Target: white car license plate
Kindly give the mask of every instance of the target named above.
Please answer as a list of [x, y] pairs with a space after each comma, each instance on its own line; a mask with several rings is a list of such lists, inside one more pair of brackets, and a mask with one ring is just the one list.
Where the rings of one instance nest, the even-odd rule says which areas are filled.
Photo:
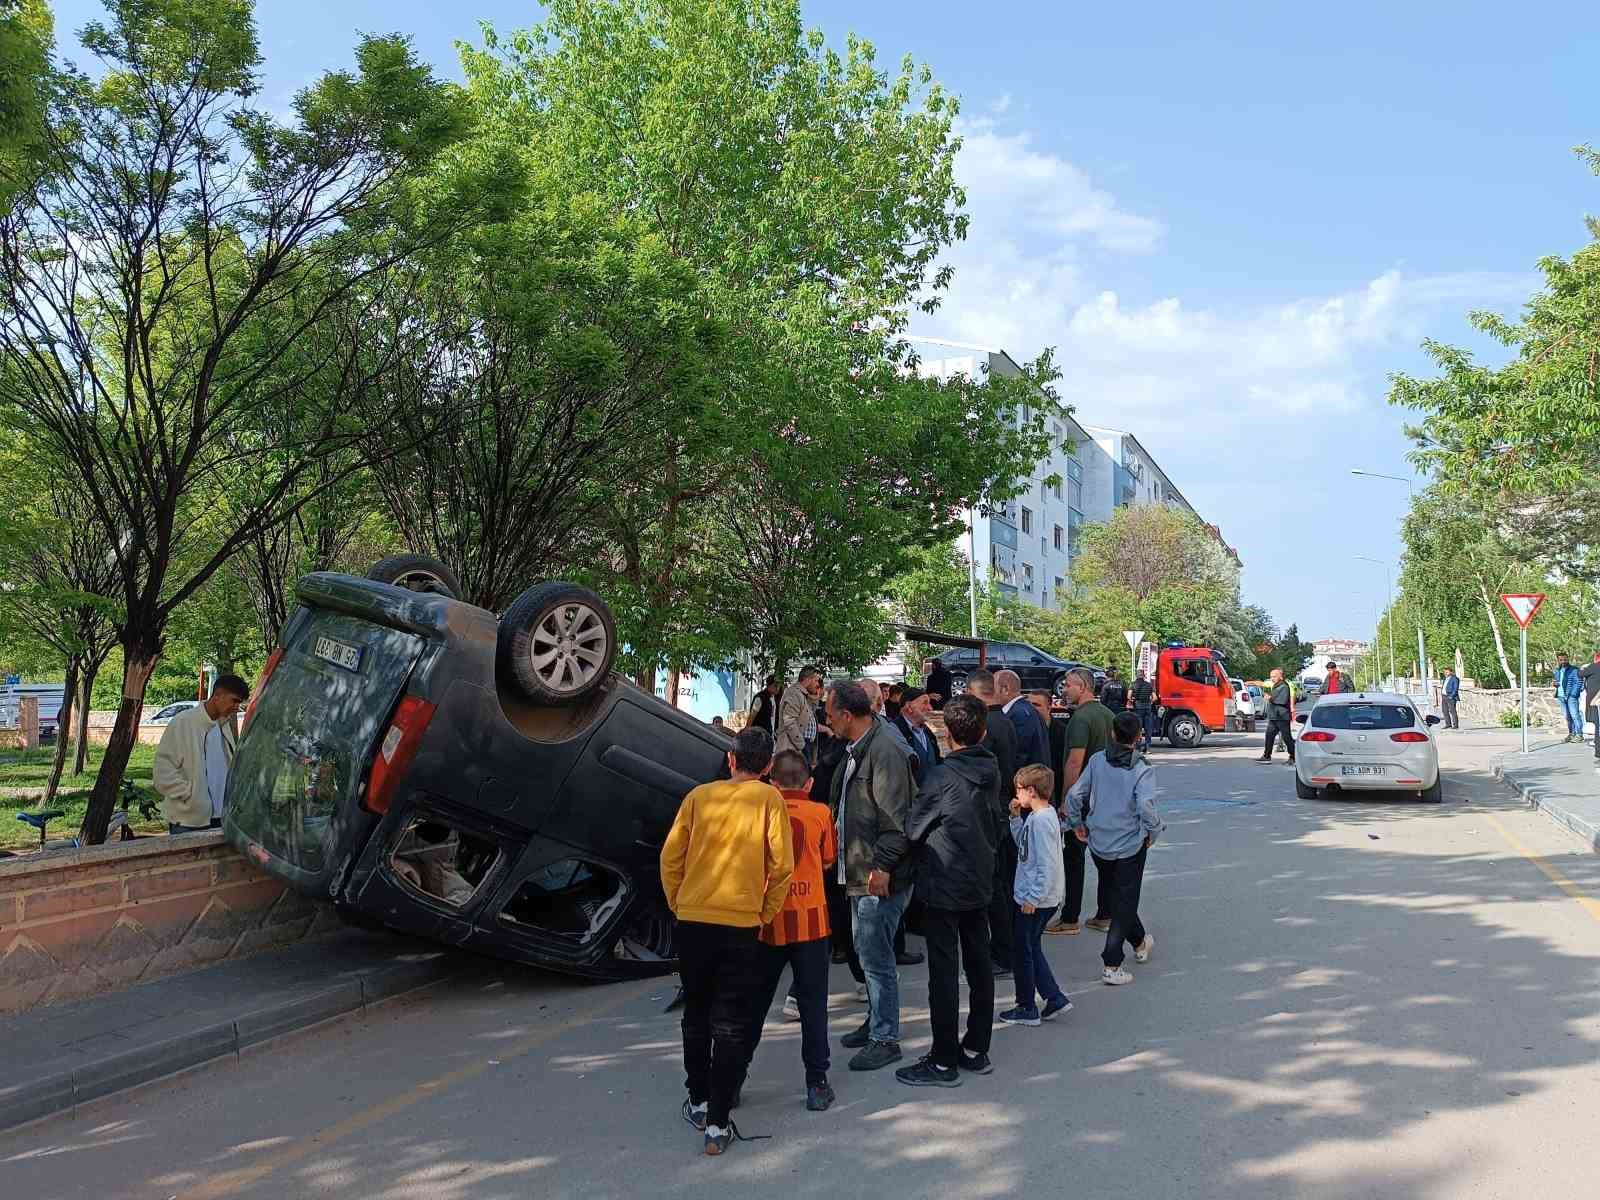
[[351, 671], [358, 670], [361, 661], [362, 648], [349, 645], [327, 637], [319, 637], [314, 642], [314, 655], [319, 658]]
[[1343, 776], [1384, 776], [1388, 773], [1386, 766], [1358, 765], [1343, 765], [1340, 769]]

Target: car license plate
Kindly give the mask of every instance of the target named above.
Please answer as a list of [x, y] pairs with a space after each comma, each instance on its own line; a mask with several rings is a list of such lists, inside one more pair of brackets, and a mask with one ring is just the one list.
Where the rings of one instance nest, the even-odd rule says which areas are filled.
[[362, 648], [349, 645], [327, 637], [317, 637], [314, 644], [314, 656], [350, 671], [358, 671], [362, 656]]
[[1383, 766], [1359, 765], [1342, 765], [1341, 774], [1347, 776], [1384, 776], [1387, 772], [1387, 768]]

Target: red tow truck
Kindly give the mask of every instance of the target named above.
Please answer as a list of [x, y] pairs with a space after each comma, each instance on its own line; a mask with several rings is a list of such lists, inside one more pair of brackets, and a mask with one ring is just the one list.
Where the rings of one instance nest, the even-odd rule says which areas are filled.
[[1168, 645], [1159, 651], [1156, 676], [1156, 693], [1158, 704], [1158, 729], [1172, 746], [1185, 749], [1199, 746], [1206, 733], [1228, 730], [1237, 711], [1237, 705], [1224, 662], [1218, 652], [1209, 648]]

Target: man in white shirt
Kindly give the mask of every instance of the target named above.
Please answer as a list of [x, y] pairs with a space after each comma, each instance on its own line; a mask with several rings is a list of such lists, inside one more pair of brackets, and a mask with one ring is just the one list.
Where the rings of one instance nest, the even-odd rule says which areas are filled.
[[219, 676], [209, 699], [177, 716], [167, 725], [156, 753], [153, 782], [163, 801], [163, 809], [171, 835], [221, 827], [227, 777], [234, 756], [235, 742], [231, 722], [250, 694], [247, 683], [235, 675]]

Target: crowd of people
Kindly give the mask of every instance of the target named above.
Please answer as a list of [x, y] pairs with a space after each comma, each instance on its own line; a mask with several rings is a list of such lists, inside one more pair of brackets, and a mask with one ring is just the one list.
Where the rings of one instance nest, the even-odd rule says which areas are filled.
[[[1092, 673], [1075, 668], [1064, 685], [1070, 717], [1056, 719], [1049, 693], [1024, 694], [1015, 672], [976, 670], [958, 696], [907, 686], [824, 678], [809, 666], [785, 687], [768, 678], [728, 756], [728, 779], [702, 785], [687, 794], [661, 853], [661, 880], [676, 920], [683, 991], [684, 1117], [702, 1135], [705, 1154], [722, 1155], [740, 1134], [731, 1116], [786, 968], [792, 978], [783, 1011], [800, 1022], [806, 1108], [821, 1112], [835, 1103], [827, 1009], [831, 965], [846, 963], [868, 1008], [860, 1026], [839, 1038], [852, 1072], [876, 1071], [903, 1061], [899, 967], [922, 959], [904, 949], [908, 917], [926, 941], [932, 1046], [918, 1061], [895, 1069], [907, 1086], [960, 1087], [964, 1076], [990, 1074], [993, 1024], [1035, 1027], [1073, 1009], [1047, 961], [1048, 937], [1103, 932], [1102, 981], [1116, 987], [1133, 981], [1125, 960], [1147, 961], [1155, 945], [1138, 912], [1147, 849], [1164, 827], [1154, 804], [1152, 769], [1141, 751], [1152, 725], [1135, 706], [1114, 711], [1096, 698]], [[1088, 855], [1099, 871], [1094, 916], [1081, 921]], [[996, 982], [1010, 978], [1015, 1002], [996, 1013]], [[929, 725], [936, 704], [942, 716], [944, 742]], [[962, 976], [967, 986], [967, 1021], [960, 1022]]]

